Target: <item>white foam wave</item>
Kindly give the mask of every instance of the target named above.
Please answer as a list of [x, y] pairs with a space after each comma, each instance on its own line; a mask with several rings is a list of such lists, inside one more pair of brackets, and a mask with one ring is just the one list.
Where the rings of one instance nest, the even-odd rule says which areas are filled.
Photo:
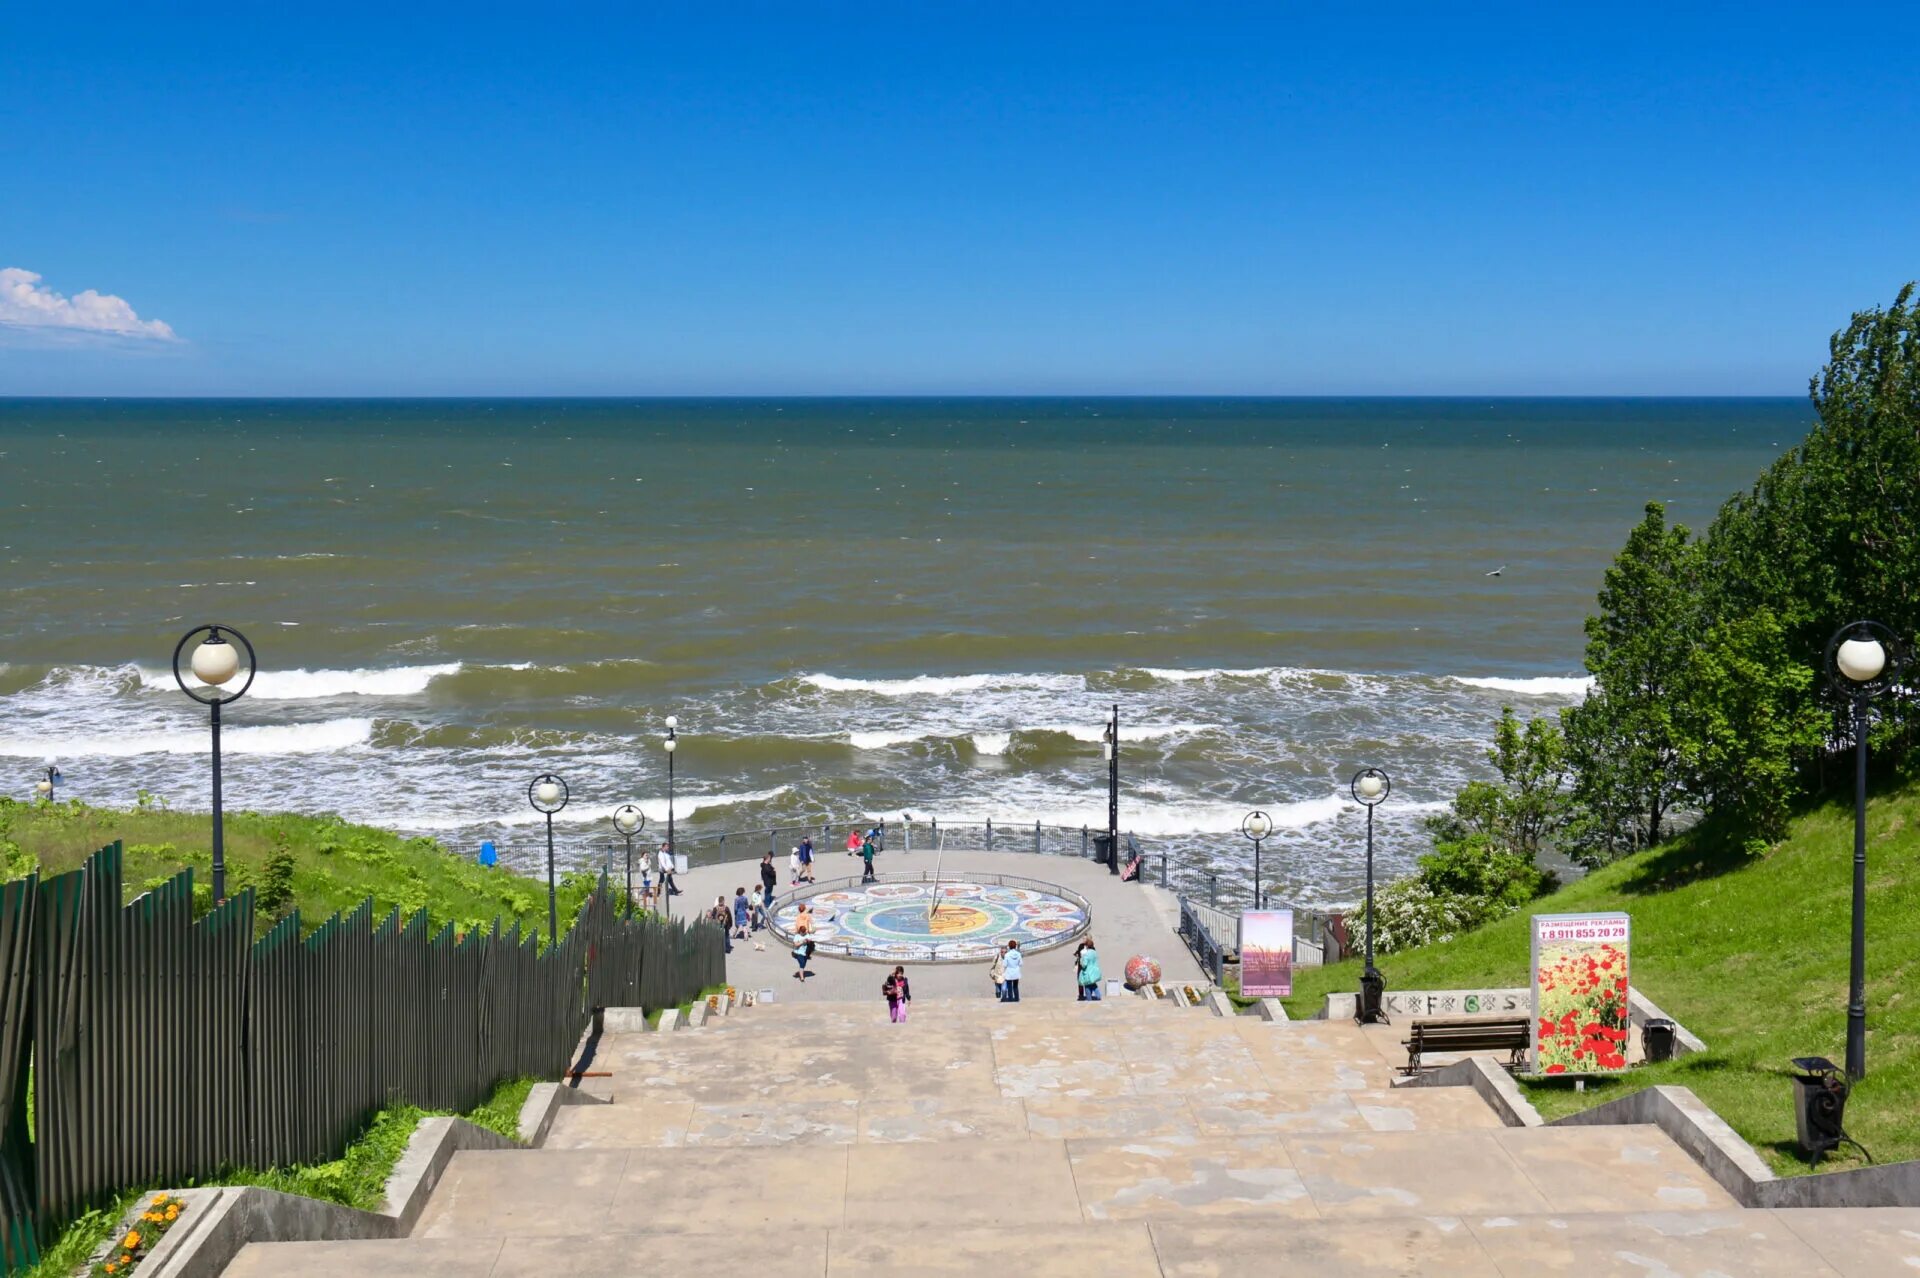
[[865, 731], [855, 731], [848, 734], [848, 739], [854, 748], [860, 750], [877, 750], [913, 742], [920, 739], [919, 734], [907, 732]]
[[[1214, 730], [1216, 725], [1202, 724], [1153, 724], [1131, 725], [1123, 724], [1120, 731], [1121, 740], [1138, 742], [1156, 740], [1172, 736], [1193, 734]], [[1055, 723], [1034, 726], [1027, 731], [1056, 733], [1066, 735], [1077, 741], [1097, 744], [1105, 739], [1105, 727], [1080, 724]]]
[[1239, 669], [1215, 668], [1188, 669], [1141, 667], [1139, 672], [1161, 681], [1181, 683], [1231, 678], [1259, 679], [1270, 677], [1279, 671], [1278, 667], [1262, 667]]
[[970, 735], [972, 744], [977, 753], [985, 755], [1003, 755], [1011, 742], [1011, 733], [976, 732]]
[[1593, 678], [1585, 676], [1549, 676], [1526, 678], [1453, 676], [1454, 681], [1467, 686], [1531, 696], [1584, 697], [1590, 692], [1594, 684]]
[[827, 692], [860, 692], [889, 697], [922, 696], [948, 696], [991, 688], [1076, 689], [1084, 687], [1083, 677], [1057, 674], [976, 674], [952, 676], [921, 675], [903, 679], [870, 679], [848, 678], [826, 674], [811, 673], [798, 676], [802, 682]]
[[[529, 806], [503, 814], [485, 815], [440, 813], [408, 814], [403, 823], [407, 828], [425, 831], [453, 831], [487, 826], [513, 828], [544, 824], [545, 816]], [[697, 795], [677, 794], [672, 804], [675, 820], [685, 820], [699, 811], [775, 800], [790, 791], [790, 786], [782, 785], [771, 789], [727, 794]], [[608, 824], [608, 809], [581, 802], [576, 793], [575, 800], [555, 816], [556, 824], [581, 825]], [[635, 843], [658, 836], [663, 840], [668, 811], [667, 800], [663, 797], [634, 800], [647, 819], [646, 831]]]
[[[464, 668], [460, 662], [431, 665], [337, 670], [323, 669], [261, 670], [248, 692], [249, 700], [314, 700], [345, 696], [369, 696], [390, 697], [420, 695], [437, 678], [458, 673]], [[138, 671], [141, 684], [147, 688], [170, 689], [177, 687], [171, 670], [142, 667]]]
[[[0, 738], [0, 756], [34, 758], [53, 756], [65, 759], [94, 758], [121, 758], [152, 754], [206, 754], [211, 746], [206, 730], [113, 733], [60, 737], [55, 736]], [[368, 743], [374, 722], [364, 717], [300, 724], [229, 728], [222, 732], [222, 753], [251, 754], [298, 754], [333, 752]]]

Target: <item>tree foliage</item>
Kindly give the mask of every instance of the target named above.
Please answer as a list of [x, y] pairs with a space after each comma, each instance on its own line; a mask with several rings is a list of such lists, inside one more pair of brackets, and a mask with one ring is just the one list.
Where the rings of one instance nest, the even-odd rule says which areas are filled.
[[[1828, 363], [1810, 385], [1817, 420], [1805, 440], [1724, 505], [1705, 536], [1695, 542], [1652, 503], [1606, 574], [1586, 636], [1593, 693], [1564, 717], [1573, 783], [1565, 839], [1571, 855], [1593, 865], [1664, 836], [1676, 807], [1722, 818], [1753, 849], [1779, 836], [1793, 800], [1836, 740], [1833, 695], [1821, 675], [1826, 643], [1838, 626], [1861, 617], [1881, 621], [1907, 644], [1920, 629], [1920, 314], [1909, 283], [1890, 307], [1860, 312], [1831, 340]], [[1899, 725], [1911, 709], [1897, 697], [1881, 707], [1881, 722]], [[1911, 734], [1887, 731], [1880, 744], [1900, 752]]]

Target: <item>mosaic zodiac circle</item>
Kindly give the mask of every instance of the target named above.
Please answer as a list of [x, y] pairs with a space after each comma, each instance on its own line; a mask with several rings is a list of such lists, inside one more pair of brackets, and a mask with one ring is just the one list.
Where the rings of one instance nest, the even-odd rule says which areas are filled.
[[[821, 954], [900, 962], [978, 962], [990, 959], [1007, 940], [1018, 939], [1024, 949], [1044, 949], [1063, 943], [1084, 930], [1089, 918], [1085, 907], [1062, 895], [1037, 889], [1000, 887], [961, 882], [942, 882], [935, 903], [933, 885], [898, 883], [868, 885], [863, 891], [834, 890], [809, 899], [815, 920], [813, 937]], [[799, 912], [797, 903], [779, 909], [775, 919], [780, 930], [790, 936]]]

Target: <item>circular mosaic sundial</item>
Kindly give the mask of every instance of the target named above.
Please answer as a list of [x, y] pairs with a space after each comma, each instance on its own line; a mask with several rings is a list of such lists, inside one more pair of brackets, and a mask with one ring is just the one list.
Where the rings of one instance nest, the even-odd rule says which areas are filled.
[[[822, 954], [889, 962], [976, 962], [990, 960], [1006, 940], [1017, 940], [1028, 953], [1060, 944], [1082, 934], [1089, 921], [1086, 907], [1078, 901], [1045, 889], [942, 881], [935, 901], [932, 884], [882, 883], [857, 888], [828, 890], [806, 898], [815, 918], [812, 936]], [[779, 933], [791, 938], [800, 903], [791, 903], [778, 910], [774, 919]]]

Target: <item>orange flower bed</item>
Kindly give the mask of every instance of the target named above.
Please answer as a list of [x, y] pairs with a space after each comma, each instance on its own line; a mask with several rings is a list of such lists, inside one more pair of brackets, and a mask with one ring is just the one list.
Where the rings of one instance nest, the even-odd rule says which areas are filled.
[[91, 1270], [93, 1278], [125, 1278], [159, 1243], [167, 1231], [175, 1224], [186, 1207], [185, 1202], [178, 1197], [162, 1193], [154, 1196], [142, 1211], [132, 1227], [116, 1240], [110, 1253]]

